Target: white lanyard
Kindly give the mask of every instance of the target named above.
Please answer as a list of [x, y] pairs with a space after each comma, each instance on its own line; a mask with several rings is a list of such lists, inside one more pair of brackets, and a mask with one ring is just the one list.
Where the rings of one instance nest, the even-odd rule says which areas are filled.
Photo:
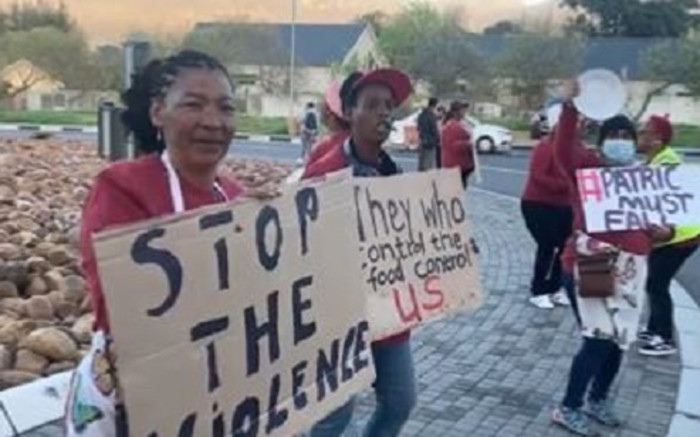
[[[166, 169], [168, 178], [170, 193], [173, 204], [173, 209], [175, 213], [180, 213], [185, 211], [184, 199], [179, 178], [173, 166], [168, 153], [165, 150], [161, 155], [161, 159]], [[219, 183], [215, 181], [214, 184], [214, 189], [228, 202], [228, 197]]]

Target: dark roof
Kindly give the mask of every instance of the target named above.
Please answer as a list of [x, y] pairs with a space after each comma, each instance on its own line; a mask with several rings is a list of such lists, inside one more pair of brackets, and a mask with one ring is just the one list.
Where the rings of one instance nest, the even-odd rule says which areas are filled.
[[[643, 74], [643, 61], [646, 51], [657, 44], [673, 41], [674, 39], [656, 38], [595, 37], [587, 39], [583, 65], [583, 69], [598, 68], [604, 68], [614, 71], [619, 74], [625, 73], [628, 79], [640, 79]], [[476, 49], [484, 56], [493, 59], [501, 55], [508, 45], [509, 40], [518, 38], [518, 35], [472, 35]]]
[[[296, 26], [296, 54], [297, 60], [301, 65], [312, 66], [328, 66], [334, 63], [342, 62], [348, 53], [356, 43], [367, 26], [363, 24], [298, 24]], [[291, 24], [247, 23], [214, 23], [200, 23], [195, 26], [195, 32], [211, 30], [221, 26], [233, 26], [239, 28], [249, 28], [268, 32], [276, 40], [277, 48], [272, 60], [269, 56], [261, 57], [260, 50], [250, 50], [239, 55], [239, 64], [260, 65], [278, 64], [283, 65], [289, 62], [291, 51]]]

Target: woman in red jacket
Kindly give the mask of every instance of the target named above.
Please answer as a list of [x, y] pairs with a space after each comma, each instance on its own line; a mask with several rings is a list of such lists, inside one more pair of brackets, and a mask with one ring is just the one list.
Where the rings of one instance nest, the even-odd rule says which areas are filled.
[[574, 215], [574, 233], [567, 243], [563, 257], [564, 273], [569, 277], [566, 283], [580, 285], [581, 273], [576, 264], [586, 256], [611, 251], [616, 252], [614, 285], [608, 297], [581, 297], [581, 290], [568, 289], [583, 338], [581, 348], [573, 360], [563, 403], [553, 411], [552, 420], [576, 434], [586, 436], [595, 435], [590, 426], [589, 417], [606, 426], [619, 427], [622, 423], [614, 413], [608, 395], [621, 366], [623, 352], [635, 338], [644, 298], [648, 255], [655, 241], [665, 241], [672, 237], [672, 229], [653, 226], [647, 230], [587, 233], [576, 173], [578, 169], [590, 167], [623, 167], [635, 164], [637, 138], [634, 125], [627, 117], [617, 116], [604, 122], [598, 138], [599, 156], [593, 161], [586, 163], [577, 160], [575, 137], [578, 115], [572, 99], [578, 94], [578, 84], [573, 80], [565, 86], [564, 98], [565, 102], [554, 140], [554, 156], [569, 185]]
[[322, 107], [322, 114], [321, 121], [330, 133], [314, 146], [306, 165], [307, 166], [314, 162], [335, 147], [340, 147], [350, 134], [349, 129], [349, 124], [343, 115], [340, 94], [340, 84], [337, 82], [332, 82], [326, 92]]
[[123, 94], [125, 109], [122, 120], [139, 142], [143, 157], [112, 164], [98, 175], [83, 210], [81, 241], [82, 264], [95, 317], [93, 341], [90, 353], [80, 363], [73, 378], [66, 411], [65, 422], [67, 436], [108, 437], [123, 434], [124, 416], [117, 391], [108, 317], [97, 269], [91, 238], [95, 233], [108, 228], [171, 214], [233, 199], [243, 193], [242, 187], [233, 180], [219, 174], [219, 165], [227, 154], [235, 130], [233, 125], [234, 105], [233, 85], [225, 67], [214, 58], [199, 52], [185, 51], [163, 60], [154, 60], [134, 78], [132, 87]]
[[459, 168], [461, 171], [463, 186], [467, 187], [468, 179], [475, 167], [471, 137], [469, 132], [464, 124], [464, 119], [469, 104], [457, 101], [453, 101], [450, 106], [449, 110], [446, 114], [443, 126], [440, 134], [441, 164], [442, 168]]
[[[537, 307], [543, 309], [551, 309], [558, 305], [570, 305], [566, 293], [561, 290], [562, 281], [560, 256], [572, 229], [573, 217], [571, 206], [568, 180], [561, 172], [554, 159], [553, 133], [541, 140], [531, 154], [528, 177], [521, 199], [521, 211], [527, 228], [537, 245], [533, 275], [530, 288], [531, 293], [530, 302]], [[574, 132], [576, 150], [584, 150], [577, 131]]]

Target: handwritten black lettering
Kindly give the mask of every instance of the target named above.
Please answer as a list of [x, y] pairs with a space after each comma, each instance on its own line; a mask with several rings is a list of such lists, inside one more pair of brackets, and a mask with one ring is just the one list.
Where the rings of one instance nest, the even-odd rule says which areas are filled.
[[358, 230], [358, 234], [360, 242], [366, 242], [366, 237], [362, 217], [362, 211], [360, 207], [360, 197], [361, 187], [357, 186], [354, 186], [354, 198], [356, 214], [357, 224]]
[[351, 360], [354, 349], [354, 345], [356, 341], [356, 327], [352, 327], [347, 333], [345, 339], [343, 343], [341, 365], [341, 382], [346, 382], [353, 378], [354, 372], [353, 374], [352, 360]]
[[316, 189], [310, 187], [299, 190], [295, 197], [298, 218], [301, 236], [301, 254], [304, 255], [308, 253], [308, 227], [309, 221], [317, 221], [319, 214], [319, 201]]
[[317, 400], [320, 402], [324, 400], [327, 394], [326, 389], [326, 383], [332, 394], [337, 390], [339, 385], [338, 376], [339, 354], [339, 340], [337, 339], [332, 342], [329, 357], [325, 350], [320, 350], [318, 355], [317, 366], [316, 385], [317, 383]]
[[236, 408], [232, 420], [232, 435], [235, 437], [256, 437], [259, 432], [260, 401], [255, 397], [246, 397]]
[[[282, 229], [280, 221], [279, 212], [270, 205], [266, 205], [261, 210], [256, 221], [256, 245], [260, 264], [264, 267], [266, 271], [272, 271], [277, 267], [281, 253], [281, 248], [283, 237]], [[266, 233], [269, 225], [273, 225], [273, 231], [275, 234], [275, 242], [272, 254], [268, 253], [268, 248], [266, 244]]]
[[225, 437], [225, 427], [224, 416], [222, 412], [219, 412], [219, 407], [217, 403], [214, 403], [213, 410], [214, 414], [216, 414], [212, 422], [212, 437]]
[[354, 369], [356, 374], [369, 366], [369, 358], [361, 358], [368, 355], [368, 343], [367, 338], [369, 334], [369, 325], [368, 321], [361, 321], [358, 325], [356, 331], [357, 338], [355, 342], [354, 365]]
[[309, 299], [304, 299], [302, 295], [303, 290], [313, 284], [313, 277], [309, 275], [295, 281], [292, 286], [292, 303], [293, 313], [294, 335], [294, 342], [295, 346], [301, 342], [313, 336], [316, 332], [316, 323], [312, 321], [308, 323], [304, 323], [304, 312], [310, 310], [313, 302]]
[[268, 337], [268, 350], [271, 364], [280, 358], [280, 346], [278, 320], [279, 320], [279, 291], [274, 291], [267, 296], [267, 305], [268, 321], [262, 324], [258, 324], [257, 318], [254, 306], [250, 306], [244, 310], [246, 341], [247, 376], [251, 376], [260, 371], [260, 350], [259, 343], [262, 338]]
[[296, 410], [301, 410], [308, 405], [308, 400], [304, 391], [305, 371], [308, 365], [308, 361], [301, 361], [292, 368], [292, 394]]
[[619, 210], [609, 210], [604, 212], [604, 216], [605, 230], [610, 231], [621, 230], [623, 223], [623, 212]]
[[273, 431], [283, 426], [286, 422], [290, 412], [286, 409], [278, 410], [278, 406], [280, 401], [281, 381], [279, 373], [272, 378], [272, 382], [268, 410], [268, 419], [266, 429], [267, 434], [269, 434]]
[[168, 250], [152, 248], [150, 243], [165, 236], [166, 231], [162, 228], [156, 228], [147, 231], [137, 237], [132, 246], [131, 251], [131, 257], [134, 262], [140, 265], [154, 264], [161, 268], [166, 276], [168, 284], [168, 294], [162, 303], [158, 306], [146, 311], [147, 315], [151, 317], [161, 317], [175, 305], [181, 292], [182, 286], [183, 269], [179, 259]]
[[223, 211], [206, 215], [200, 218], [200, 230], [205, 230], [233, 223], [233, 211], [229, 210]]

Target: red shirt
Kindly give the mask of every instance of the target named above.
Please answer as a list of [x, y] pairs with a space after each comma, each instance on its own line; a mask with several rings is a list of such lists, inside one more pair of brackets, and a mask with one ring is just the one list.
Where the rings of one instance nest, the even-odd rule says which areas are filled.
[[314, 146], [309, 156], [307, 165], [317, 160], [327, 153], [335, 147], [341, 147], [350, 134], [349, 131], [344, 130], [332, 134], [324, 138]]
[[[91, 235], [104, 229], [132, 223], [174, 213], [166, 169], [158, 155], [149, 155], [138, 159], [114, 163], [100, 173], [96, 178], [83, 210], [81, 236], [82, 269], [86, 277], [92, 307], [96, 317], [93, 329], [109, 331], [109, 323], [103, 294], [101, 290]], [[220, 201], [214, 190], [206, 190], [187, 182], [184, 178], [180, 178], [185, 209], [191, 210]], [[217, 180], [230, 200], [241, 194], [244, 190], [241, 185], [228, 178], [221, 177]]]
[[[585, 231], [585, 218], [576, 180], [576, 169], [604, 167], [604, 163], [598, 158], [594, 159], [590, 154], [585, 161], [578, 160], [572, 150], [576, 145], [571, 139], [575, 137], [577, 121], [577, 110], [571, 105], [565, 105], [560, 118], [554, 137], [554, 152], [556, 161], [567, 178], [571, 195], [571, 202], [574, 213], [574, 229]], [[611, 244], [623, 251], [638, 255], [648, 255], [652, 250], [653, 242], [649, 233], [642, 230], [631, 231], [588, 233], [593, 238]], [[567, 271], [572, 272], [575, 263], [576, 253], [574, 239], [570, 238], [562, 256], [563, 264]]]
[[473, 171], [475, 167], [473, 152], [473, 147], [471, 141], [471, 135], [463, 124], [457, 120], [450, 120], [443, 126], [440, 134], [441, 148], [441, 163], [443, 168], [459, 168], [463, 171]]
[[[561, 170], [555, 159], [553, 142], [555, 137], [551, 135], [541, 140], [533, 150], [530, 162], [528, 177], [521, 200], [555, 206], [568, 207], [571, 203], [570, 185], [568, 178]], [[582, 168], [595, 163], [593, 154], [586, 150], [584, 144], [575, 139], [577, 167]]]
[[[330, 149], [327, 153], [314, 162], [310, 162], [305, 169], [302, 179], [321, 177], [326, 174], [341, 170], [349, 165], [345, 155], [344, 147], [335, 147]], [[406, 331], [376, 342], [378, 344], [388, 344], [406, 341], [410, 338], [410, 331]]]

